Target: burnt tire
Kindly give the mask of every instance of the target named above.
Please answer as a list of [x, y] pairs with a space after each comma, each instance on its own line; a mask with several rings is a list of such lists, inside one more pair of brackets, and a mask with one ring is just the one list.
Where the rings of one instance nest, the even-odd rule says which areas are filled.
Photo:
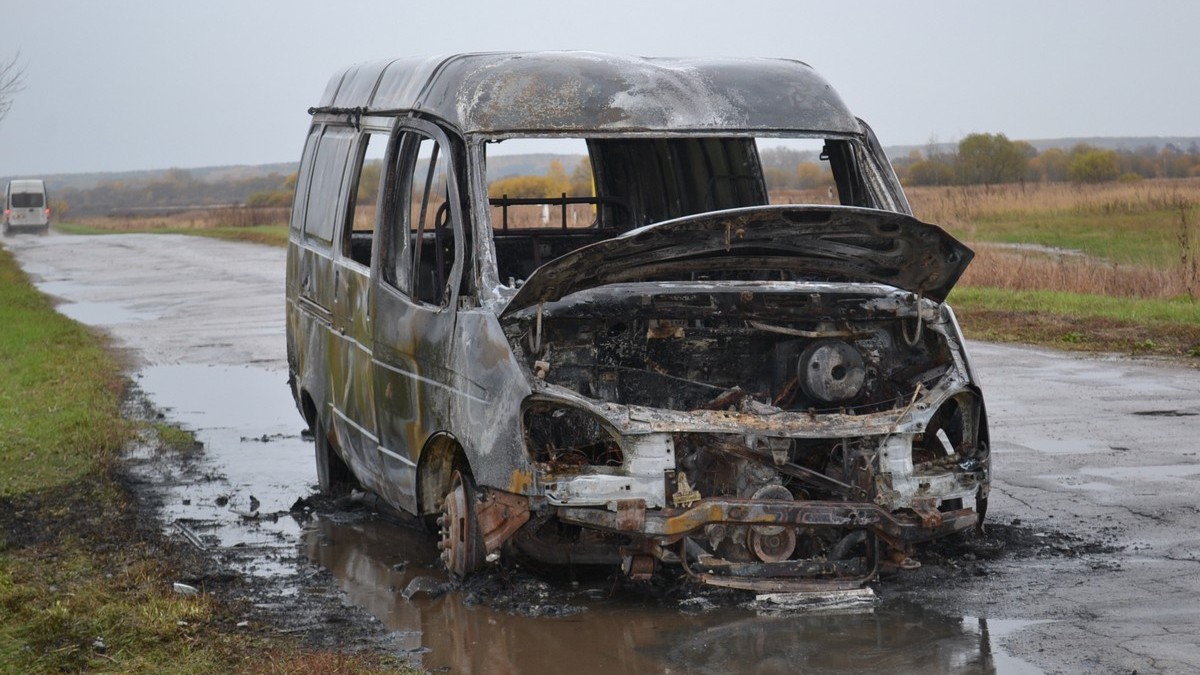
[[315, 423], [314, 435], [315, 455], [319, 492], [331, 497], [340, 497], [348, 495], [357, 484], [352, 472], [342, 458], [337, 454], [329, 440], [323, 426], [318, 419]]
[[443, 501], [442, 513], [439, 519], [441, 560], [451, 574], [460, 579], [465, 579], [483, 568], [486, 562], [486, 548], [479, 526], [476, 511], [478, 500], [475, 484], [469, 473], [457, 469], [452, 476], [449, 489]]

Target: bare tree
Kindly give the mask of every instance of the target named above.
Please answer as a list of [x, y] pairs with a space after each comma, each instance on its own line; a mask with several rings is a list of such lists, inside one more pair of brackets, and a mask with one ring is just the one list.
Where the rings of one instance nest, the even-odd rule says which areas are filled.
[[20, 64], [20, 54], [19, 52], [9, 60], [0, 62], [0, 122], [4, 119], [10, 110], [14, 96], [24, 88], [24, 66]]

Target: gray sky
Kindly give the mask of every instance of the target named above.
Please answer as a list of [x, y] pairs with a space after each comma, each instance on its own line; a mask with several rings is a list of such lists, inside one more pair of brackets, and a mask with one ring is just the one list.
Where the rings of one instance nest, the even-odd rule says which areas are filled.
[[605, 0], [586, 4], [567, 0], [460, 0], [315, 2], [311, 0], [42, 0], [4, 3], [0, 11], [0, 59], [19, 51], [26, 66], [26, 85], [0, 126], [0, 175], [129, 170], [292, 161], [298, 159], [308, 121], [307, 108], [316, 103], [333, 71], [351, 63], [397, 56], [500, 49], [582, 49], [657, 56], [715, 55], [789, 57], [807, 61], [832, 82], [855, 113], [870, 122], [885, 145], [954, 141], [971, 132], [1002, 132], [1015, 139], [1091, 136], [1200, 136], [1200, 92], [1193, 75], [1200, 60], [1200, 3], [1140, 1], [874, 2]]

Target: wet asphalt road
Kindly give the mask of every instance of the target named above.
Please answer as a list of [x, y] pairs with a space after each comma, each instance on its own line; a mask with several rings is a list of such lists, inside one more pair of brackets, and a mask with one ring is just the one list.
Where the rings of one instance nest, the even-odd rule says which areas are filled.
[[989, 519], [1106, 543], [1114, 552], [1002, 560], [982, 576], [914, 586], [897, 579], [879, 586], [883, 602], [873, 614], [770, 617], [742, 610], [694, 611], [615, 600], [580, 601], [589, 611], [567, 617], [515, 617], [463, 602], [459, 596], [405, 600], [399, 592], [416, 576], [437, 576], [428, 539], [378, 521], [297, 520], [285, 515], [292, 502], [313, 492], [312, 445], [300, 437], [302, 422], [287, 393], [284, 349], [283, 250], [173, 235], [51, 236], [3, 240], [43, 291], [62, 299], [61, 312], [113, 334], [116, 346], [129, 350], [135, 379], [153, 403], [204, 441], [203, 468], [186, 472], [141, 458], [160, 488], [164, 529], [189, 532], [251, 579], [294, 579], [305, 556], [332, 570], [347, 598], [379, 619], [424, 668], [450, 667], [451, 672], [561, 672], [563, 662], [579, 672], [788, 672], [799, 666], [828, 673], [867, 670], [946, 672], [1200, 672], [1200, 369], [1165, 362], [1082, 356], [1005, 345], [971, 344], [971, 354], [984, 382], [996, 465]]

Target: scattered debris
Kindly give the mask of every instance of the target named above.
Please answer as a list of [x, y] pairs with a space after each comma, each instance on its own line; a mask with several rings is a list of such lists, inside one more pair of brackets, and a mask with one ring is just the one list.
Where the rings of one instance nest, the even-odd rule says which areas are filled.
[[191, 544], [199, 551], [204, 552], [208, 549], [196, 533], [180, 520], [176, 520], [173, 525], [179, 533]]
[[773, 612], [814, 612], [843, 611], [873, 611], [878, 602], [878, 597], [870, 587], [856, 589], [822, 592], [776, 593], [758, 594], [753, 601], [746, 605], [750, 608], [758, 611]]
[[453, 585], [432, 576], [420, 576], [413, 579], [408, 585], [402, 593], [402, 595], [406, 600], [410, 600], [419, 595], [424, 595], [431, 599], [435, 599], [445, 594]]

